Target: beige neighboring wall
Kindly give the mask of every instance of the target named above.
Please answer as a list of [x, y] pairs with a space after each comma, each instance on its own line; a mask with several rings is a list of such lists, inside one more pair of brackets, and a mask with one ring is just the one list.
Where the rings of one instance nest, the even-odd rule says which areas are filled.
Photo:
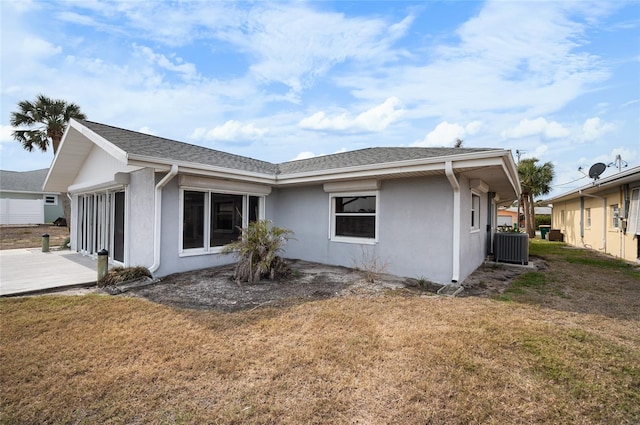
[[[560, 229], [564, 236], [565, 242], [573, 246], [589, 248], [630, 261], [640, 261], [640, 243], [638, 234], [640, 230], [637, 225], [640, 208], [640, 201], [637, 197], [640, 193], [640, 167], [636, 167], [630, 170], [613, 175], [577, 190], [554, 198], [548, 201], [553, 204], [552, 221], [552, 228]], [[635, 190], [636, 198], [631, 199]], [[619, 218], [615, 218], [617, 210]], [[635, 220], [636, 225], [631, 224]]]

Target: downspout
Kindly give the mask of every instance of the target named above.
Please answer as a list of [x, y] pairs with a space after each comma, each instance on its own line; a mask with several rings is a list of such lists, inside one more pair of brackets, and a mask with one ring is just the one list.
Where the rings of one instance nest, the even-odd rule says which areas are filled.
[[453, 253], [453, 258], [452, 283], [457, 284], [460, 273], [460, 217], [461, 213], [460, 208], [460, 185], [454, 174], [451, 161], [445, 161], [445, 174], [447, 177], [453, 190]]
[[580, 199], [580, 236], [582, 244], [584, 245], [584, 208], [584, 197], [583, 195]]
[[161, 220], [162, 216], [161, 212], [162, 202], [162, 190], [167, 183], [178, 173], [178, 166], [174, 164], [171, 167], [170, 171], [156, 184], [155, 189], [154, 231], [154, 244], [153, 248], [154, 252], [154, 263], [149, 268], [149, 272], [154, 273], [159, 268], [160, 264], [161, 233]]
[[583, 191], [579, 189], [579, 193], [583, 196], [599, 199], [602, 199], [603, 216], [602, 231], [602, 246], [599, 250], [606, 252], [606, 229], [607, 225], [606, 204], [606, 198], [604, 197], [583, 193]]

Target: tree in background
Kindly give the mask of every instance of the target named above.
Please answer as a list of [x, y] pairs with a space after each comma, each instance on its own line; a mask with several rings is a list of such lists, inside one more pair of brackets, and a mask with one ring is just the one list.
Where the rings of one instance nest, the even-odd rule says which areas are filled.
[[[21, 143], [25, 150], [32, 152], [36, 147], [45, 153], [50, 148], [56, 155], [66, 127], [71, 118], [86, 119], [85, 114], [81, 112], [80, 107], [74, 103], [68, 103], [63, 100], [50, 98], [41, 94], [33, 102], [25, 100], [18, 103], [18, 111], [11, 113], [10, 123], [15, 129], [12, 135], [15, 140]], [[66, 221], [68, 226], [70, 222], [70, 202], [66, 193], [61, 193], [60, 198]]]
[[539, 166], [537, 165], [538, 159], [534, 158], [522, 159], [518, 164], [518, 172], [522, 188], [521, 201], [525, 218], [525, 230], [531, 239], [535, 237], [535, 203], [534, 198], [541, 195], [545, 195], [549, 193], [551, 189], [551, 183], [554, 177], [554, 167], [552, 163], [547, 162]]

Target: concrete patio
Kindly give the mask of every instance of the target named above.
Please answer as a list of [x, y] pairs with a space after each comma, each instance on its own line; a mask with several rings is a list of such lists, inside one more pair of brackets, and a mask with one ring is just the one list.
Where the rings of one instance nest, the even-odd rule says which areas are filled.
[[89, 257], [68, 250], [54, 251], [43, 253], [40, 248], [35, 249], [0, 250], [0, 296], [13, 295], [71, 286], [95, 284], [97, 276], [96, 261]]

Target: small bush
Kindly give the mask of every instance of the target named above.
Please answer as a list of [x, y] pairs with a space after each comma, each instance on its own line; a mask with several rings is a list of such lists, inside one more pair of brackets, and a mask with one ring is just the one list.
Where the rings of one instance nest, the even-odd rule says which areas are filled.
[[70, 239], [68, 236], [64, 241], [61, 246], [62, 249], [70, 249]]
[[145, 267], [139, 266], [137, 267], [116, 267], [109, 270], [104, 277], [100, 279], [97, 283], [99, 287], [114, 286], [121, 283], [146, 277], [152, 278], [150, 271]]
[[293, 231], [275, 226], [266, 220], [261, 220], [249, 223], [248, 227], [241, 230], [241, 235], [237, 241], [225, 246], [223, 253], [234, 253], [238, 258], [234, 276], [237, 282], [255, 283], [266, 277], [272, 280], [287, 275], [289, 271], [288, 265], [278, 254], [286, 243], [292, 236]]

